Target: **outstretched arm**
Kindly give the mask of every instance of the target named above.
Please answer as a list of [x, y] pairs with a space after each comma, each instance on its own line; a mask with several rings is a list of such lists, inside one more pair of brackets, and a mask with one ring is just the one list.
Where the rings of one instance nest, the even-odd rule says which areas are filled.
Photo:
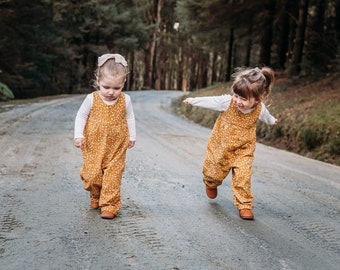
[[231, 99], [231, 95], [222, 95], [220, 96], [202, 97], [190, 98], [186, 98], [183, 102], [184, 104], [189, 105], [210, 109], [218, 111], [224, 111], [229, 107]]
[[259, 118], [260, 120], [269, 125], [277, 125], [279, 121], [279, 120], [270, 114], [270, 113], [264, 104], [262, 104], [262, 107], [261, 112]]

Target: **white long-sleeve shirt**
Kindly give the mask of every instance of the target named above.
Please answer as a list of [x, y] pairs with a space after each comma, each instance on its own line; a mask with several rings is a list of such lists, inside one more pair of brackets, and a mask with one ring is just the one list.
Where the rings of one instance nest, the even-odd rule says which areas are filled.
[[[228, 94], [224, 94], [226, 95], [216, 96], [202, 97], [188, 98], [188, 102], [192, 105], [195, 106], [214, 110], [219, 111], [226, 111], [229, 107], [231, 102], [232, 96]], [[276, 118], [272, 116], [264, 104], [263, 102], [262, 104], [262, 108], [258, 119], [269, 125], [273, 125], [275, 122]], [[243, 113], [249, 113], [254, 110], [254, 109], [255, 108], [247, 110], [241, 111]]]
[[[75, 121], [74, 136], [75, 140], [77, 138], [84, 138], [84, 129], [90, 112], [93, 104], [93, 93], [87, 95], [80, 107], [77, 113]], [[126, 111], [126, 116], [130, 137], [130, 141], [135, 141], [136, 139], [135, 117], [134, 114], [131, 100], [130, 96], [124, 93], [121, 93], [125, 95]], [[116, 103], [118, 99], [110, 101], [104, 100], [100, 94], [98, 95], [101, 97], [105, 104], [110, 105]]]

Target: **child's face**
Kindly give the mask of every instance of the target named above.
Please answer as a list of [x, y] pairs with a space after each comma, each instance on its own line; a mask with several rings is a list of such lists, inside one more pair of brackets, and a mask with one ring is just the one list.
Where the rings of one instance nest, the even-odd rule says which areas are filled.
[[240, 111], [243, 111], [248, 110], [254, 107], [258, 104], [258, 100], [257, 102], [254, 97], [250, 97], [249, 99], [244, 98], [234, 93], [233, 95], [233, 99], [237, 107]]
[[125, 83], [125, 75], [119, 75], [113, 76], [106, 74], [102, 74], [104, 75], [97, 79], [97, 82], [99, 86], [99, 89], [101, 93], [105, 100], [110, 101], [117, 99], [121, 93]]

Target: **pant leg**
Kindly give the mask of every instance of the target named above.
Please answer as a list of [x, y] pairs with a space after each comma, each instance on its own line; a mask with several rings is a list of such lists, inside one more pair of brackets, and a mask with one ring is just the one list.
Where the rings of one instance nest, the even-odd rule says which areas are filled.
[[122, 204], [121, 193], [121, 182], [123, 174], [125, 167], [125, 157], [121, 157], [123, 158], [120, 160], [115, 159], [115, 162], [111, 162], [109, 166], [103, 170], [104, 172], [102, 184], [102, 188], [100, 193], [100, 197], [99, 204], [102, 210], [108, 211], [117, 214], [121, 208]]
[[228, 174], [230, 170], [230, 168], [228, 165], [215, 162], [214, 162], [207, 157], [206, 158], [204, 162], [202, 173], [203, 173], [203, 181], [206, 185], [207, 186], [211, 188], [215, 188], [221, 184]]
[[232, 167], [232, 188], [234, 195], [234, 202], [235, 206], [239, 209], [253, 209], [254, 207], [252, 203], [254, 198], [254, 196], [251, 190], [251, 186], [252, 164], [252, 159], [243, 162], [238, 166]]
[[84, 189], [90, 192], [90, 197], [91, 201], [99, 201], [100, 194], [102, 185], [102, 182], [103, 172], [101, 168], [97, 166], [89, 166], [85, 164], [83, 164], [80, 174], [82, 181]]
[[225, 135], [224, 126], [221, 121], [221, 114], [215, 123], [213, 130], [208, 142], [207, 146], [206, 155], [202, 170], [203, 176], [203, 181], [207, 186], [211, 188], [215, 188], [221, 184], [228, 174], [230, 170], [230, 163], [232, 156], [229, 152], [228, 141], [224, 140]]

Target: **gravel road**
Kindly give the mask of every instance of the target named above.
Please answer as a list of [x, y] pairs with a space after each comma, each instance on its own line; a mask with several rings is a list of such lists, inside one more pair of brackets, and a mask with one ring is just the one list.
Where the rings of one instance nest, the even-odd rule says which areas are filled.
[[175, 91], [140, 91], [128, 93], [132, 98], [137, 124], [137, 142], [135, 147], [128, 151], [127, 164], [122, 183], [123, 205], [117, 217], [112, 220], [101, 219], [98, 210], [90, 210], [88, 193], [83, 190], [79, 175], [82, 160], [80, 150], [73, 146], [73, 126], [75, 115], [83, 99], [83, 95], [62, 97], [9, 108], [0, 113], [0, 269], [8, 270], [25, 269], [122, 269], [171, 270], [268, 269], [325, 270], [340, 269], [340, 167], [327, 164], [259, 144], [256, 151], [252, 184], [255, 197], [255, 221], [246, 221], [239, 218], [237, 209], [233, 206], [229, 175], [219, 190], [219, 196], [213, 201], [206, 197], [202, 180], [201, 169], [210, 130], [171, 114], [169, 108], [170, 101], [183, 93]]

